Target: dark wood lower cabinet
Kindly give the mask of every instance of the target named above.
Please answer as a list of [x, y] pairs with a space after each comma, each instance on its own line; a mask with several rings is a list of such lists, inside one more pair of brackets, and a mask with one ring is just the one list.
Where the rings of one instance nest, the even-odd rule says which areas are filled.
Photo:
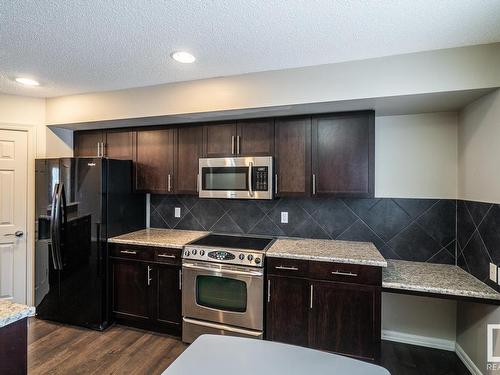
[[380, 317], [376, 312], [380, 307], [380, 288], [372, 286], [334, 282], [311, 281], [312, 302], [309, 317], [309, 346], [313, 348], [346, 354], [351, 356], [378, 361], [380, 356]]
[[0, 328], [0, 374], [22, 375], [27, 374], [27, 351], [28, 347], [27, 336], [27, 317]]
[[269, 340], [304, 346], [308, 345], [309, 283], [307, 279], [289, 277], [273, 276], [269, 276], [267, 285], [268, 289], [267, 320], [267, 337]]
[[[309, 266], [301, 265], [290, 266], [294, 260], [267, 258], [267, 276], [266, 339], [333, 352], [375, 362], [380, 362], [381, 328], [381, 271], [379, 267], [347, 265], [323, 262], [309, 262]], [[329, 269], [340, 269], [344, 270], [356, 269], [356, 273], [352, 272], [345, 276], [346, 280], [338, 281], [338, 273]], [[286, 264], [287, 268], [282, 267], [276, 268], [276, 264]]]
[[[118, 245], [110, 248], [111, 259], [111, 269], [112, 309], [116, 322], [144, 329], [172, 334], [177, 336], [181, 336], [181, 274], [180, 249], [159, 249], [147, 247]], [[176, 258], [157, 257], [165, 253]], [[147, 257], [148, 252], [151, 256]], [[143, 260], [147, 258], [151, 260]]]

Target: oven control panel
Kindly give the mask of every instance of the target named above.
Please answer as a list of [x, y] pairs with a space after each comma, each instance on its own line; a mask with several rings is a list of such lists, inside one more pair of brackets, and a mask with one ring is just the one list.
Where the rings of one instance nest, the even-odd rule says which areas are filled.
[[252, 180], [253, 190], [258, 191], [268, 191], [268, 167], [266, 166], [260, 166], [258, 167], [253, 167], [253, 175]]
[[263, 267], [264, 253], [244, 250], [232, 250], [228, 251], [220, 249], [204, 248], [186, 246], [183, 253], [183, 259], [189, 259], [198, 260], [228, 264], [243, 265], [257, 267]]

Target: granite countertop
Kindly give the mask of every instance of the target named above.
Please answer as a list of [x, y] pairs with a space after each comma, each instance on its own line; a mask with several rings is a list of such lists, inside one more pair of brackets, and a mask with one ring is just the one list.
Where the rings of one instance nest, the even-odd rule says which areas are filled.
[[406, 290], [410, 291], [423, 292], [483, 299], [500, 300], [500, 294], [490, 287], [474, 277], [459, 267], [453, 265], [439, 264], [394, 260], [387, 260], [388, 266], [383, 271], [383, 281], [382, 286], [389, 289]]
[[306, 239], [277, 239], [274, 243], [266, 252], [266, 256], [270, 257], [303, 259], [309, 260], [344, 263], [386, 267], [387, 262], [377, 249], [374, 244], [367, 242], [359, 242], [328, 240]]
[[7, 300], [0, 300], [0, 327], [3, 327], [27, 317], [35, 316], [35, 308], [26, 305], [15, 303], [11, 301]]
[[204, 236], [209, 232], [166, 229], [144, 229], [138, 231], [122, 235], [109, 239], [108, 242], [112, 243], [134, 245], [138, 245], [158, 247], [179, 248], [181, 249], [188, 243]]

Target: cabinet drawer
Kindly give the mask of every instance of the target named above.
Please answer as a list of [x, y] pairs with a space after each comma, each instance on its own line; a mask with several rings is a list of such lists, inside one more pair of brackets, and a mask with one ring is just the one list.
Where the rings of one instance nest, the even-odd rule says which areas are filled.
[[374, 285], [380, 286], [382, 281], [382, 271], [381, 267], [351, 264], [312, 261], [309, 265], [309, 278], [320, 280], [344, 282], [351, 283]]
[[124, 245], [110, 244], [110, 256], [128, 259], [144, 260], [148, 260], [152, 261], [154, 258], [154, 250], [148, 247], [131, 245]]
[[267, 257], [267, 273], [271, 275], [279, 275], [301, 277], [308, 277], [308, 261], [306, 260], [293, 259], [283, 258], [273, 258]]
[[167, 248], [156, 248], [155, 251], [155, 261], [162, 263], [175, 264], [180, 264], [181, 262], [181, 257], [182, 251], [181, 249]]

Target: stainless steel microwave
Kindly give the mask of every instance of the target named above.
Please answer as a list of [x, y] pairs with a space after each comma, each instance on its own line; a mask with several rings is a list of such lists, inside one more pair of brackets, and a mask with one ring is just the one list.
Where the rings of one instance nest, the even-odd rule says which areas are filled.
[[199, 176], [200, 180], [199, 198], [221, 198], [244, 199], [273, 199], [272, 179], [273, 173], [273, 157], [229, 157], [227, 158], [199, 158]]

